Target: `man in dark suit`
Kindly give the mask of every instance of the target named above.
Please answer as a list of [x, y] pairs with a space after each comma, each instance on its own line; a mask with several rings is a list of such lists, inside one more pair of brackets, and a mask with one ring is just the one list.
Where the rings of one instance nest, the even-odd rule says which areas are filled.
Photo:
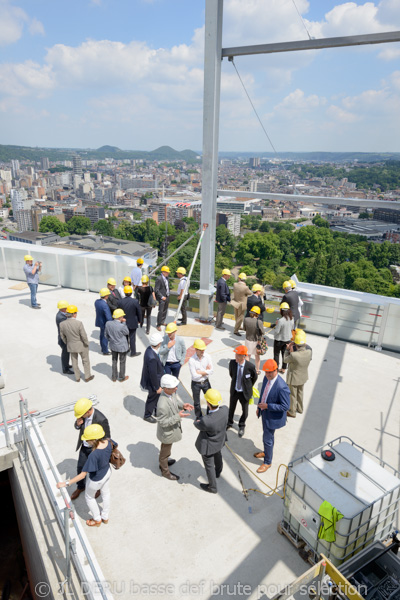
[[216, 321], [215, 328], [221, 330], [226, 330], [223, 326], [223, 319], [226, 309], [227, 303], [231, 301], [230, 291], [228, 286], [226, 282], [231, 277], [231, 273], [229, 269], [223, 269], [221, 277], [217, 282], [216, 297], [216, 301], [218, 304], [218, 309], [216, 317]]
[[[109, 424], [107, 419], [103, 413], [93, 407], [91, 399], [86, 398], [82, 398], [77, 401], [74, 407], [74, 415], [76, 419], [74, 426], [79, 432], [78, 440], [76, 450], [79, 450], [79, 454], [77, 468], [77, 476], [81, 473], [88, 457], [92, 450], [92, 447], [86, 442], [82, 442], [81, 436], [82, 436], [86, 427], [93, 424], [98, 424], [102, 426], [107, 438], [111, 437]], [[85, 489], [85, 480], [82, 480], [77, 483], [77, 489], [71, 494], [71, 500], [76, 500]], [[99, 493], [95, 495], [98, 497]]]
[[136, 351], [136, 331], [141, 320], [141, 308], [138, 299], [132, 298], [133, 288], [132, 286], [125, 286], [124, 289], [125, 298], [123, 298], [119, 301], [118, 305], [125, 313], [126, 324], [129, 330], [130, 354], [131, 358], [138, 356], [142, 353]]
[[100, 328], [100, 342], [101, 348], [103, 355], [107, 355], [111, 354], [108, 348], [108, 342], [105, 336], [105, 328], [106, 322], [112, 320], [112, 314], [108, 302], [108, 298], [110, 294], [110, 290], [107, 288], [102, 288], [100, 291], [100, 298], [95, 301], [96, 318], [95, 322], [95, 326]]
[[231, 360], [229, 364], [229, 373], [231, 378], [230, 397], [228, 428], [232, 427], [234, 415], [238, 400], [242, 407], [242, 414], [239, 421], [239, 437], [243, 436], [245, 428], [245, 424], [248, 416], [248, 410], [249, 402], [253, 394], [252, 390], [257, 378], [257, 372], [254, 364], [247, 360], [248, 354], [248, 350], [246, 346], [242, 345], [235, 348], [236, 358]]
[[161, 379], [164, 373], [164, 368], [158, 354], [159, 349], [163, 340], [163, 336], [158, 333], [154, 333], [150, 338], [150, 345], [146, 350], [144, 354], [142, 374], [141, 377], [140, 386], [144, 389], [148, 391], [148, 395], [145, 406], [144, 420], [151, 423], [156, 423], [156, 420], [153, 416], [153, 412], [157, 410], [157, 405], [162, 389], [160, 385]]
[[109, 278], [107, 281], [107, 289], [108, 287], [110, 293], [109, 294], [107, 298], [107, 301], [110, 308], [112, 314], [118, 307], [118, 303], [121, 299], [121, 295], [116, 287], [116, 280], [113, 278]]
[[299, 323], [300, 318], [299, 303], [299, 296], [298, 292], [293, 289], [290, 281], [285, 281], [283, 284], [283, 288], [285, 293], [282, 298], [281, 302], [287, 302], [289, 305], [293, 315], [294, 321], [294, 326], [296, 330]]
[[262, 416], [264, 452], [257, 452], [253, 454], [257, 458], [264, 458], [264, 463], [257, 470], [258, 473], [266, 472], [271, 466], [273, 454], [274, 440], [275, 430], [285, 426], [287, 419], [287, 412], [290, 406], [290, 392], [289, 388], [285, 382], [278, 374], [278, 366], [275, 360], [269, 359], [264, 363], [263, 368], [265, 375], [261, 390], [257, 411], [257, 417]]
[[63, 374], [75, 374], [71, 367], [69, 363], [70, 356], [67, 348], [67, 344], [62, 340], [60, 333], [60, 323], [67, 319], [66, 312], [69, 303], [65, 301], [59, 301], [57, 305], [58, 311], [56, 315], [56, 324], [58, 332], [58, 344], [61, 348], [61, 356], [62, 370]]
[[257, 318], [263, 321], [263, 314], [265, 310], [265, 306], [263, 302], [264, 288], [259, 284], [254, 284], [252, 287], [253, 294], [247, 298], [247, 308], [246, 317], [249, 317], [251, 311], [254, 306], [258, 306], [260, 309], [260, 314]]
[[169, 285], [168, 278], [170, 271], [169, 266], [163, 266], [161, 269], [161, 275], [156, 279], [155, 286], [154, 290], [156, 298], [159, 303], [159, 308], [157, 318], [157, 330], [161, 332], [161, 325], [166, 325], [165, 320], [166, 320], [169, 303], [170, 290]]
[[200, 431], [195, 444], [196, 448], [202, 457], [208, 480], [208, 484], [200, 484], [200, 487], [205, 491], [212, 493], [217, 493], [217, 484], [216, 479], [219, 478], [223, 468], [223, 463], [221, 451], [226, 442], [226, 429], [228, 418], [228, 408], [225, 406], [219, 406], [222, 401], [221, 395], [217, 390], [210, 388], [205, 395], [209, 413], [194, 421], [194, 426]]

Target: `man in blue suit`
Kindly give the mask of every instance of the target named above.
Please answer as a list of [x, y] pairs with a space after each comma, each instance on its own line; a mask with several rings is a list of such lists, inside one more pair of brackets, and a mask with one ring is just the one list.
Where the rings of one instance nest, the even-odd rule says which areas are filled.
[[264, 473], [271, 467], [273, 452], [275, 430], [285, 426], [287, 419], [287, 412], [290, 406], [290, 392], [289, 388], [285, 382], [278, 374], [278, 366], [275, 360], [269, 359], [264, 363], [263, 368], [265, 375], [261, 389], [260, 398], [257, 409], [257, 417], [262, 416], [264, 452], [257, 452], [253, 455], [257, 458], [264, 458], [264, 463], [257, 470], [258, 473]]
[[108, 342], [105, 336], [105, 326], [107, 321], [112, 321], [112, 316], [110, 308], [107, 302], [107, 299], [110, 294], [110, 290], [107, 288], [102, 288], [100, 291], [100, 298], [95, 301], [96, 319], [95, 326], [100, 328], [100, 342], [101, 348], [103, 355], [107, 355], [111, 354], [108, 349]]

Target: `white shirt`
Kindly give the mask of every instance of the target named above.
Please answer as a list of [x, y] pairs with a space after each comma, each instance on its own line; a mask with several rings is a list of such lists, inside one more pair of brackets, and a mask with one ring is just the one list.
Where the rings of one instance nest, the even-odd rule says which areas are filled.
[[[260, 398], [259, 402], [262, 402], [267, 403], [267, 400], [273, 386], [278, 379], [278, 374], [274, 379], [270, 380], [270, 383], [268, 391], [266, 396], [263, 400], [261, 395]], [[265, 392], [265, 389], [264, 390]]]
[[121, 296], [121, 298], [125, 298], [124, 287], [125, 286], [120, 286], [118, 289], [119, 292]]
[[131, 273], [132, 285], [135, 286], [140, 286], [141, 282], [142, 273], [142, 269], [139, 267], [137, 266], [132, 269]]
[[179, 282], [177, 292], [179, 298], [181, 291], [184, 291], [186, 285], [187, 279], [186, 277], [182, 277]]
[[[203, 382], [213, 373], [213, 369], [212, 362], [210, 357], [206, 352], [201, 359], [201, 361], [198, 357], [196, 352], [189, 360], [189, 368], [193, 382]], [[208, 374], [205, 376], [197, 373], [198, 369], [200, 371], [204, 371]], [[208, 364], [212, 368], [207, 369]]]
[[166, 277], [162, 274], [163, 279], [164, 277], [164, 282], [166, 286], [167, 291], [166, 294], [168, 297], [169, 295], [169, 286], [168, 277]]
[[175, 343], [169, 350], [166, 362], [169, 363], [179, 362], [177, 360], [175, 349]]
[[[91, 413], [93, 414], [89, 417], [85, 419], [84, 424], [84, 429], [90, 425], [92, 424], [93, 416], [94, 413]], [[89, 443], [87, 441], [83, 441], [83, 445], [87, 447], [91, 447]]]

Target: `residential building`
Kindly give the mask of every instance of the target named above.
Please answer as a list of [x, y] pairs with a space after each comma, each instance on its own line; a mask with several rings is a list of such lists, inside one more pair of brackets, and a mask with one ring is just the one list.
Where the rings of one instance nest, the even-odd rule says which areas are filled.
[[93, 206], [86, 206], [85, 209], [85, 217], [89, 218], [91, 222], [92, 226], [93, 225], [101, 219], [105, 219], [105, 211], [103, 207]]
[[41, 160], [41, 166], [42, 170], [49, 170], [50, 165], [49, 164], [49, 159], [47, 157], [43, 157]]
[[216, 215], [216, 226], [223, 225], [227, 228], [230, 233], [236, 237], [240, 236], [240, 224], [241, 218], [240, 214], [228, 213], [219, 213], [219, 211]]

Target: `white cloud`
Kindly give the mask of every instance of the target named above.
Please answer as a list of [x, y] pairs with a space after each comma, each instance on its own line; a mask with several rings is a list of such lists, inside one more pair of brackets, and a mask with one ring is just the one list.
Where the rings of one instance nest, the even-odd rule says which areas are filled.
[[32, 61], [26, 61], [25, 63], [13, 64], [0, 64], [0, 85], [3, 95], [14, 96], [23, 96], [35, 93], [37, 97], [42, 97], [48, 92], [54, 88], [54, 82], [50, 68], [46, 66], [42, 66]]
[[41, 22], [34, 18], [31, 19], [23, 9], [17, 6], [15, 6], [8, 0], [0, 0], [0, 46], [3, 46], [15, 43], [22, 37], [24, 26], [28, 25], [31, 35], [44, 34], [44, 28]]
[[33, 18], [30, 23], [29, 28], [29, 32], [33, 35], [45, 35], [45, 32], [43, 24], [37, 19]]
[[301, 89], [297, 89], [285, 97], [279, 104], [274, 107], [275, 111], [281, 112], [288, 116], [295, 118], [299, 117], [303, 113], [315, 110], [326, 104], [326, 98], [314, 94], [307, 97]]
[[331, 105], [327, 110], [327, 115], [334, 121], [341, 123], [352, 123], [361, 119], [360, 115], [349, 112], [340, 107], [336, 105]]

